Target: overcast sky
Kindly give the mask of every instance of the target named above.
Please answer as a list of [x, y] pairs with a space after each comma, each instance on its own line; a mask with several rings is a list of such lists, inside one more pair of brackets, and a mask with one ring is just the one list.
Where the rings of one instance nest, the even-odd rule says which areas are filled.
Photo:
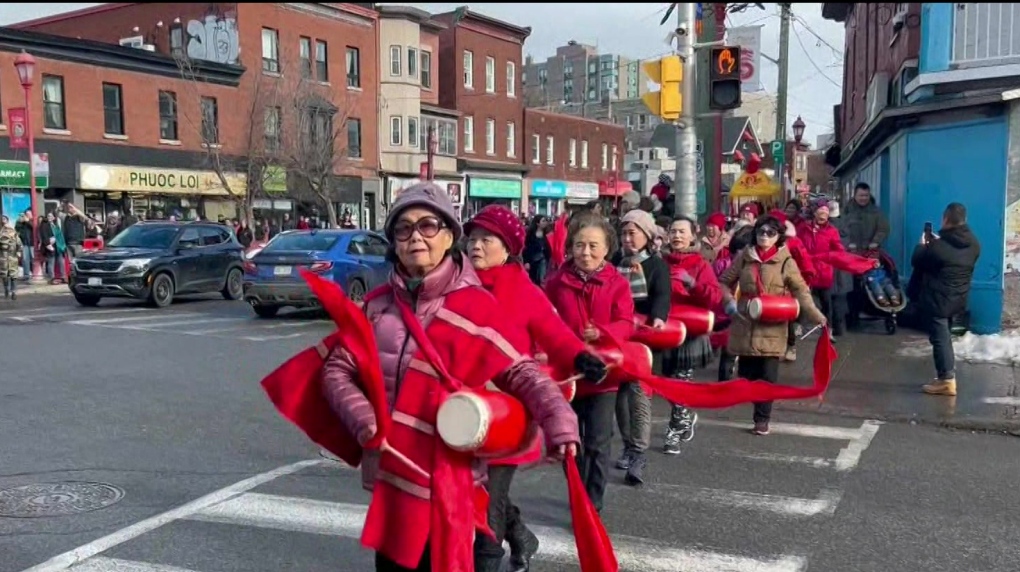
[[[669, 49], [664, 42], [668, 29], [658, 26], [668, 3], [635, 4], [627, 3], [601, 4], [576, 4], [476, 3], [470, 5], [473, 10], [523, 26], [532, 26], [533, 32], [525, 45], [525, 52], [540, 60], [553, 54], [556, 48], [571, 39], [595, 45], [604, 53], [616, 53], [633, 58], [650, 58], [662, 55]], [[794, 18], [791, 32], [788, 118], [790, 122], [800, 114], [807, 124], [805, 139], [813, 144], [817, 135], [832, 131], [832, 108], [841, 98], [843, 29], [840, 24], [822, 20], [820, 3], [809, 4], [793, 4]], [[730, 15], [729, 26], [763, 25], [762, 46], [764, 55], [778, 57], [779, 20], [777, 4], [765, 4], [766, 10], [751, 8], [744, 13]], [[2, 3], [0, 7], [0, 26], [11, 23], [95, 5], [97, 3]], [[774, 93], [777, 85], [777, 67], [763, 58], [761, 76], [764, 89]], [[461, 4], [411, 4], [435, 12], [449, 11]]]

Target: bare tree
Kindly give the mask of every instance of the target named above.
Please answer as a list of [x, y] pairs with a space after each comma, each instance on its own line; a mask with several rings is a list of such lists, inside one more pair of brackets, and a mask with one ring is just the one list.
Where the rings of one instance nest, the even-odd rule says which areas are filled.
[[[193, 60], [182, 54], [176, 54], [175, 59], [182, 78], [189, 89], [188, 102], [178, 107], [176, 100], [171, 103], [186, 127], [194, 132], [203, 141], [204, 167], [215, 173], [220, 183], [235, 204], [240, 217], [251, 226], [253, 222], [253, 200], [265, 192], [266, 183], [280, 174], [282, 149], [279, 140], [280, 113], [284, 91], [275, 79], [248, 72], [238, 88], [236, 96], [225, 101], [221, 98], [213, 108], [212, 100], [203, 99], [209, 92], [203, 87], [208, 84], [201, 78], [202, 62]], [[229, 145], [225, 151], [221, 138], [220, 127], [224, 112], [234, 117], [235, 111], [241, 117], [243, 143], [236, 149]], [[235, 173], [245, 174], [244, 186], [228, 176]]]
[[339, 93], [327, 86], [311, 81], [300, 81], [288, 89], [289, 105], [284, 120], [282, 160], [296, 184], [290, 190], [295, 197], [316, 204], [327, 213], [329, 225], [333, 227], [339, 226], [336, 204], [339, 198], [339, 175], [343, 173], [351, 156], [360, 157], [360, 149], [349, 148], [348, 128], [354, 101], [346, 92]]

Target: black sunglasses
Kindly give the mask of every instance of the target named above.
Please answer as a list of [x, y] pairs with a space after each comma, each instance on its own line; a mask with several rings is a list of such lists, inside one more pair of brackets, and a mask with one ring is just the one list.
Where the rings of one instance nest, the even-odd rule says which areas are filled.
[[446, 223], [435, 217], [427, 216], [414, 222], [400, 221], [393, 227], [394, 238], [401, 242], [409, 240], [416, 230], [423, 238], [433, 238], [437, 236], [442, 229], [447, 228]]
[[761, 237], [772, 238], [778, 236], [778, 231], [770, 226], [763, 226], [757, 230], [757, 235]]

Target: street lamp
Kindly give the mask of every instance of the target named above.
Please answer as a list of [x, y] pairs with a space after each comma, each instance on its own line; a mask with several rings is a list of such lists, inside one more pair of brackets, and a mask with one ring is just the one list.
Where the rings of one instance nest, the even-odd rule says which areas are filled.
[[795, 140], [798, 145], [801, 143], [804, 133], [806, 124], [799, 115], [792, 126]]
[[19, 79], [24, 91], [25, 103], [25, 126], [27, 133], [29, 152], [29, 164], [30, 196], [32, 216], [31, 224], [33, 240], [33, 246], [29, 249], [33, 254], [33, 278], [37, 279], [41, 278], [41, 264], [33, 249], [38, 245], [39, 230], [38, 225], [39, 210], [34, 167], [34, 135], [31, 118], [31, 89], [33, 85], [36, 62], [34, 57], [23, 50], [16, 58], [14, 63]]

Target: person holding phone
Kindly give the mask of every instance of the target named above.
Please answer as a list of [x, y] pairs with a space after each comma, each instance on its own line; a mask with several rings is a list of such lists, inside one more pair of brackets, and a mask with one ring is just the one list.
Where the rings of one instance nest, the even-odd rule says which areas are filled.
[[952, 318], [966, 310], [974, 269], [980, 254], [980, 244], [967, 223], [967, 211], [964, 205], [955, 202], [949, 204], [944, 211], [940, 231], [936, 234], [933, 230], [933, 223], [926, 223], [920, 242], [915, 248], [911, 260], [913, 270], [908, 287], [908, 296], [917, 303], [919, 312], [927, 322], [936, 375], [936, 380], [923, 386], [923, 392], [931, 395], [956, 396], [956, 383], [955, 360], [950, 327]]

